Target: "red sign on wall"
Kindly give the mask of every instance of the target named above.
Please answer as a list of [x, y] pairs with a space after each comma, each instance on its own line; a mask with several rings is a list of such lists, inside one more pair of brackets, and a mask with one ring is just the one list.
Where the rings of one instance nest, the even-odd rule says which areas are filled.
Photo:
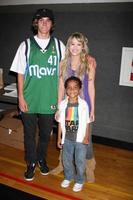
[[133, 61], [132, 59], [131, 69], [130, 80], [133, 81]]

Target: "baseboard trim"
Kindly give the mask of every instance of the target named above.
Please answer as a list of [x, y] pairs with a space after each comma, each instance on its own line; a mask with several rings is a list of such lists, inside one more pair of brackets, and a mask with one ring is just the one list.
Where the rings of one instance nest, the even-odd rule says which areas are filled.
[[[133, 143], [131, 143], [123, 141], [112, 139], [99, 136], [93, 135], [92, 134], [92, 139], [93, 143], [97, 143], [105, 145], [114, 147], [128, 150], [133, 150]], [[53, 132], [57, 134], [57, 125], [56, 122], [53, 128]]]
[[126, 142], [113, 139], [103, 137], [94, 135], [92, 135], [92, 139], [93, 143], [97, 143], [110, 146], [118, 148], [120, 148], [128, 150], [133, 150], [133, 143], [130, 143]]

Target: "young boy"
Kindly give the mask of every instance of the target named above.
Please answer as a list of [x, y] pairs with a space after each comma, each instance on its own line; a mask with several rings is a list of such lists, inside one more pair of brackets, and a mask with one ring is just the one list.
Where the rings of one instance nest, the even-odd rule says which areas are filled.
[[[61, 182], [61, 187], [66, 188], [68, 187], [72, 179], [74, 179], [75, 183], [73, 189], [74, 193], [75, 192], [81, 191], [83, 186], [84, 180], [85, 167], [86, 155], [87, 146], [89, 138], [89, 128], [88, 128], [90, 120], [89, 119], [89, 109], [87, 104], [85, 100], [84, 100], [79, 97], [81, 86], [82, 88], [82, 83], [80, 79], [76, 77], [72, 76], [65, 81], [65, 86], [67, 98], [62, 101], [61, 102], [59, 106], [59, 122], [58, 137], [58, 141], [57, 143], [58, 147], [63, 149], [63, 157], [64, 175], [65, 177], [62, 183]], [[75, 171], [74, 169], [73, 171], [74, 167], [75, 165]]]

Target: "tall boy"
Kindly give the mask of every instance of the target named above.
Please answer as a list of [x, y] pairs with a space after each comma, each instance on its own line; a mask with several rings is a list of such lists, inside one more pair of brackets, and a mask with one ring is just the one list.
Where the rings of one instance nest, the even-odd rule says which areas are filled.
[[[14, 59], [10, 70], [17, 73], [18, 77], [18, 92], [19, 108], [22, 114], [22, 118], [24, 126], [24, 138], [25, 160], [27, 164], [27, 168], [24, 174], [25, 179], [29, 181], [33, 180], [35, 172], [35, 167], [38, 165], [40, 169], [40, 173], [43, 175], [47, 175], [49, 171], [46, 160], [48, 144], [50, 136], [51, 131], [53, 127], [54, 118], [54, 114], [56, 110], [57, 99], [59, 63], [65, 51], [65, 47], [61, 41], [51, 35], [54, 29], [55, 19], [52, 10], [43, 8], [44, 9], [38, 9], [33, 16], [32, 23], [33, 36], [20, 44]], [[37, 125], [39, 130], [39, 138], [36, 147], [36, 135]]]

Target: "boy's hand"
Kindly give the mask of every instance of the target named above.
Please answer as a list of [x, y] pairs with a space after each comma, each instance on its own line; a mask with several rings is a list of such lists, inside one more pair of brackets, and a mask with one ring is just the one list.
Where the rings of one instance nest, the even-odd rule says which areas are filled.
[[84, 144], [89, 144], [89, 139], [86, 137], [85, 136], [82, 142]]
[[55, 114], [55, 119], [58, 123], [59, 117], [59, 113], [60, 115], [59, 110], [57, 110]]
[[28, 106], [24, 98], [23, 97], [19, 97], [19, 109], [23, 112], [27, 112], [28, 110]]
[[57, 144], [58, 148], [62, 149], [61, 139], [58, 139]]

